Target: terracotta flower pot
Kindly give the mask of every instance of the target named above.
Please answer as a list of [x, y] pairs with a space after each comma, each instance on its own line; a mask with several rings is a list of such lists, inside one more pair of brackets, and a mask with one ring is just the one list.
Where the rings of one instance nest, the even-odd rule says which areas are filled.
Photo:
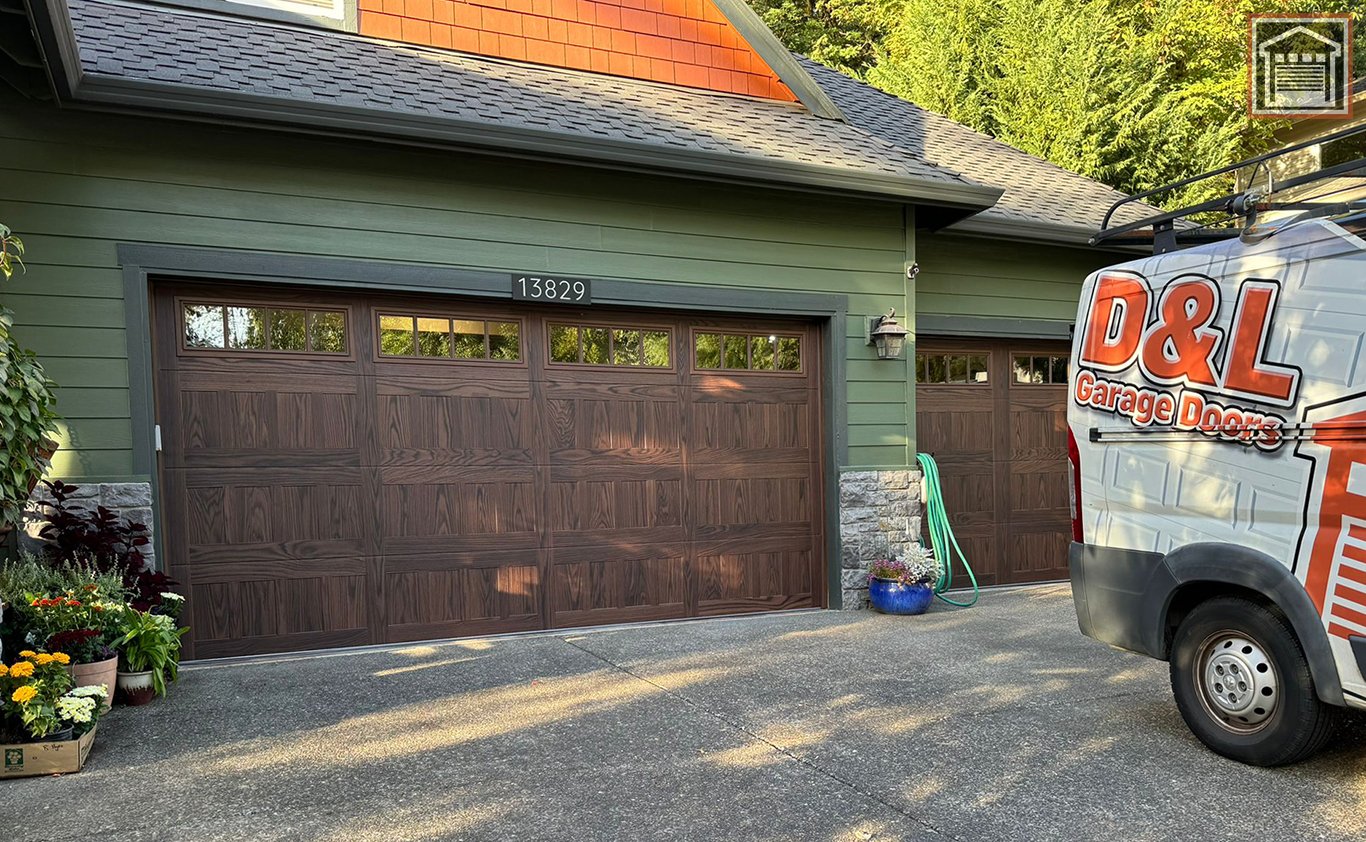
[[130, 672], [119, 671], [116, 678], [119, 699], [122, 704], [133, 706], [144, 705], [152, 701], [155, 695], [155, 688], [152, 671]]
[[72, 675], [75, 687], [91, 685], [104, 685], [106, 692], [102, 711], [108, 711], [112, 705], [112, 701], [116, 684], [118, 657], [114, 656], [102, 661], [84, 664], [72, 664], [68, 666], [68, 672]]

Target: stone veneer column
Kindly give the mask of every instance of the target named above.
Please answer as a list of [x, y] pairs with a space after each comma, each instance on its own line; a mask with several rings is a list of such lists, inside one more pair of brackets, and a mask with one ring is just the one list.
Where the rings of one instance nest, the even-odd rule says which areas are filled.
[[[103, 483], [74, 481], [69, 483], [77, 488], [69, 497], [67, 506], [92, 510], [101, 505], [115, 512], [121, 520], [143, 523], [150, 532], [154, 529], [152, 491], [151, 484], [144, 482], [118, 483]], [[38, 502], [51, 502], [51, 496], [45, 486], [40, 485], [35, 488], [26, 512], [24, 533], [20, 540], [21, 548], [37, 554], [43, 546], [36, 536], [45, 522]], [[156, 568], [153, 543], [142, 548], [150, 570]]]
[[840, 474], [840, 527], [843, 607], [848, 611], [867, 607], [867, 572], [870, 561], [904, 557], [908, 549], [920, 543], [921, 517], [921, 475], [917, 469], [848, 471]]

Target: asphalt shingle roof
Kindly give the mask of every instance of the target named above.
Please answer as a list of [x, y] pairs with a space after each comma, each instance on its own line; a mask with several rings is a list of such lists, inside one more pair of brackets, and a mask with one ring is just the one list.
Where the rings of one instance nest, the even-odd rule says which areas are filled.
[[84, 75], [155, 82], [219, 91], [287, 98], [311, 104], [347, 106], [430, 117], [457, 118], [593, 138], [910, 177], [966, 186], [972, 182], [949, 169], [933, 166], [855, 126], [815, 116], [798, 104], [727, 95], [598, 74], [563, 70], [317, 30], [98, 0], [72, 0], [69, 5]]
[[[973, 219], [992, 218], [1097, 229], [1109, 207], [1126, 195], [1084, 176], [1062, 168], [914, 104], [888, 94], [802, 57], [802, 64], [854, 124], [889, 143], [910, 150], [928, 163], [952, 169], [978, 182], [1006, 189], [998, 203]], [[1115, 222], [1131, 222], [1160, 211], [1145, 204], [1121, 209]]]
[[165, 86], [172, 90], [288, 102], [308, 108], [344, 107], [370, 113], [487, 126], [489, 130], [531, 131], [582, 145], [608, 142], [639, 150], [707, 155], [732, 161], [819, 168], [863, 177], [901, 179], [934, 189], [1005, 188], [996, 207], [966, 223], [1003, 219], [1071, 229], [1067, 238], [1077, 240], [1076, 228], [1096, 229], [1105, 210], [1122, 194], [802, 58], [803, 66], [847, 115], [849, 123], [817, 117], [799, 104], [721, 94], [592, 73], [565, 70], [384, 41], [336, 32], [107, 0], [69, 0], [83, 80]]

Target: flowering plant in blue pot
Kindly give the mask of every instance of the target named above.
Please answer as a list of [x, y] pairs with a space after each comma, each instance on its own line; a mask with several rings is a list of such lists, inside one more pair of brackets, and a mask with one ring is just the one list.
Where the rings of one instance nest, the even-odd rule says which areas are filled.
[[915, 545], [904, 560], [891, 559], [875, 561], [870, 565], [869, 580], [869, 596], [872, 606], [882, 613], [906, 615], [921, 614], [927, 610], [933, 598], [933, 587], [941, 575], [940, 565], [928, 548]]

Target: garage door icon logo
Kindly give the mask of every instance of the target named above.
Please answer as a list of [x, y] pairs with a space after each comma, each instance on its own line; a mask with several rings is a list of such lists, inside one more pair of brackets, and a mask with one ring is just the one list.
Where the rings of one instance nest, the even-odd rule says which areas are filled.
[[1249, 110], [1252, 117], [1281, 118], [1289, 116], [1310, 117], [1349, 117], [1351, 110], [1351, 18], [1344, 15], [1254, 16], [1249, 20]]

